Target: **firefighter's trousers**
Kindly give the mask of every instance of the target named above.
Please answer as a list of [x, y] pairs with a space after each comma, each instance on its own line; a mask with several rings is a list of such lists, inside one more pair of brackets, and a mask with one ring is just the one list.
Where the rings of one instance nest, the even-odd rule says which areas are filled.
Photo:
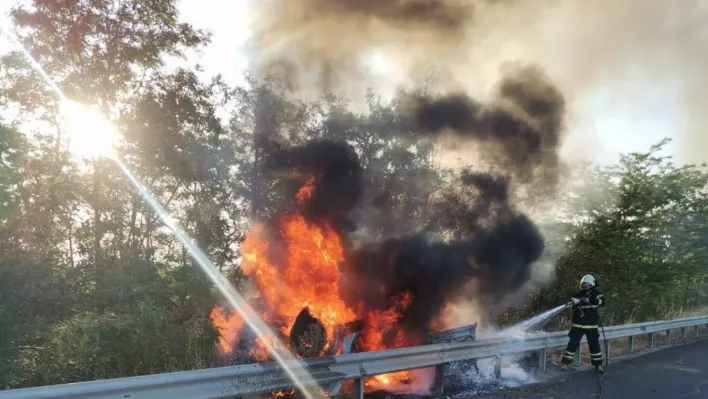
[[599, 338], [599, 334], [597, 326], [592, 327], [584, 326], [573, 326], [568, 334], [569, 340], [567, 347], [562, 359], [562, 364], [571, 364], [576, 353], [579, 349], [580, 342], [583, 335], [586, 336], [590, 351], [591, 363], [595, 366], [601, 366], [603, 362], [603, 356]]

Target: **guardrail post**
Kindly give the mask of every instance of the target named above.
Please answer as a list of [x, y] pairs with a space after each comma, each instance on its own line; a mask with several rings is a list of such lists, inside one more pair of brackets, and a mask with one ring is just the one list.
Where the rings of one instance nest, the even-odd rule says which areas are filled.
[[699, 333], [699, 326], [697, 325], [695, 326], [694, 327], [694, 332], [695, 337], [698, 337]]
[[502, 357], [497, 355], [495, 359], [494, 368], [494, 374], [495, 378], [499, 379], [501, 378], [502, 364]]
[[546, 371], [547, 349], [546, 350], [545, 348], [538, 351], [539, 360], [538, 369], [538, 373], [542, 373]]
[[581, 361], [582, 345], [581, 343], [579, 346], [578, 344], [578, 348], [574, 355], [574, 362], [580, 364]]
[[671, 343], [671, 330], [667, 330], [666, 333], [666, 341], [667, 345], [670, 345]]
[[686, 329], [685, 327], [681, 329], [682, 339], [683, 342], [686, 342], [687, 340], [687, 327]]
[[444, 394], [444, 374], [447, 364], [442, 364], [435, 367], [435, 374], [434, 379], [433, 386], [431, 390], [433, 394]]
[[354, 386], [353, 399], [363, 399], [364, 397], [364, 382], [363, 378], [356, 378], [358, 379], [354, 379]]
[[653, 333], [649, 333], [648, 336], [649, 344], [649, 348], [652, 349], [654, 348], [654, 335]]
[[611, 350], [611, 340], [607, 340], [606, 344], [605, 353], [607, 358], [605, 359], [606, 363], [609, 363], [610, 356]]
[[634, 349], [634, 336], [629, 336], [628, 339], [628, 353], [631, 354], [633, 353]]

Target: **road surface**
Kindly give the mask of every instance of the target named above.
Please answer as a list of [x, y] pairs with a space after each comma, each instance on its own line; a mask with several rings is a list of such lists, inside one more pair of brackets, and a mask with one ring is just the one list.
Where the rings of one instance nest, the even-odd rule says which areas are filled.
[[[644, 355], [610, 364], [602, 381], [603, 391], [602, 399], [689, 399], [708, 398], [708, 339], [684, 345], [663, 349]], [[598, 376], [591, 370], [581, 372], [573, 372], [554, 378], [551, 382], [474, 397], [486, 399], [584, 399], [599, 398]]]

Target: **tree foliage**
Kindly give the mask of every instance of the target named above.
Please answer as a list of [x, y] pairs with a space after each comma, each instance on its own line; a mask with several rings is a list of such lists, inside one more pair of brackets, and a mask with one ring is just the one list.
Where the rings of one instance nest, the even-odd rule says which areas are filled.
[[618, 165], [590, 169], [581, 186], [572, 191], [564, 202], [564, 212], [571, 228], [563, 232], [564, 246], [556, 263], [554, 284], [538, 293], [534, 299], [534, 305], [525, 312], [534, 312], [563, 303], [569, 293], [577, 289], [579, 278], [586, 273], [594, 273], [602, 290], [607, 292], [608, 304], [603, 314], [605, 324], [646, 321], [678, 316], [690, 310], [703, 308], [707, 303], [706, 292], [708, 271], [706, 264], [708, 229], [706, 222], [708, 175], [704, 166], [689, 165], [675, 166], [668, 157], [658, 155], [668, 141], [664, 140], [645, 153], [634, 153], [622, 156]]

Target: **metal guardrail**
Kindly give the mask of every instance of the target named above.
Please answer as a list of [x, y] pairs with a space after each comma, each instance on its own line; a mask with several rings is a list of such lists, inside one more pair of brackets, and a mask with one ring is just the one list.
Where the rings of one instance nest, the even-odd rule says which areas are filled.
[[[0, 392], [0, 399], [223, 399], [290, 389], [294, 384], [277, 363], [264, 363], [115, 379], [12, 390]], [[531, 334], [524, 337], [503, 337], [464, 342], [436, 344], [374, 352], [357, 353], [292, 362], [295, 370], [305, 368], [320, 387], [350, 379], [355, 380], [355, 397], [363, 398], [363, 379], [375, 375], [435, 366], [439, 372], [448, 363], [459, 360], [490, 358], [536, 351], [540, 354], [539, 370], [544, 370], [548, 350], [565, 346], [567, 342], [567, 332]], [[629, 351], [633, 350], [634, 336], [649, 335], [649, 347], [654, 346], [653, 333], [681, 329], [685, 341], [687, 328], [694, 327], [697, 335], [699, 325], [708, 325], [708, 316], [605, 327], [606, 339], [629, 338]], [[436, 387], [441, 393], [442, 385]]]

